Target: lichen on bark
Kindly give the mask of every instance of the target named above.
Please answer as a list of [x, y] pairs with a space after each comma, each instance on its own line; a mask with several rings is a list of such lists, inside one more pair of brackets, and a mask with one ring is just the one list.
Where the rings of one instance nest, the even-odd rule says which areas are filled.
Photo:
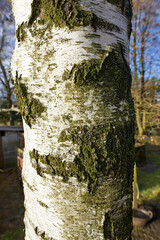
[[75, 1], [71, 0], [67, 1], [55, 0], [34, 0], [32, 4], [32, 13], [30, 19], [29, 24], [32, 24], [36, 18], [40, 15], [41, 11], [43, 13], [41, 17], [41, 23], [45, 22], [49, 20], [51, 24], [53, 21], [56, 26], [63, 27], [67, 25], [69, 28], [73, 28], [73, 26], [84, 26], [89, 25], [90, 22], [92, 18], [92, 13], [84, 11], [85, 10], [80, 9], [80, 5], [79, 5], [77, 0]]
[[19, 25], [16, 31], [16, 35], [18, 42], [23, 41], [24, 41], [24, 40], [26, 36], [25, 28], [27, 25], [27, 24], [23, 22], [21, 25]]
[[118, 44], [111, 50], [106, 50], [102, 51], [102, 54], [101, 58], [97, 59], [84, 60], [78, 64], [75, 64], [70, 72], [65, 71], [63, 75], [63, 79], [65, 80], [72, 79], [77, 86], [92, 86], [101, 88], [108, 87], [112, 90], [109, 91], [115, 90], [116, 96], [119, 96], [119, 100], [126, 99], [131, 99], [130, 89], [131, 85], [131, 75], [129, 66], [124, 56], [124, 52], [122, 44]]
[[[131, 236], [132, 226], [130, 223], [132, 220], [132, 189], [131, 191], [132, 184], [132, 180], [128, 182], [122, 180], [122, 177], [120, 181], [120, 179], [114, 179], [114, 181], [109, 183], [109, 188], [111, 192], [110, 197], [110, 202], [108, 206], [110, 206], [110, 208], [106, 211], [105, 216], [104, 224], [103, 225], [104, 235], [104, 239], [107, 240], [117, 240], [121, 239], [122, 240], [124, 239], [131, 240]], [[128, 196], [122, 204], [120, 203], [126, 194], [128, 192]], [[128, 211], [125, 211], [127, 207]], [[120, 218], [118, 217], [121, 216]]]
[[26, 85], [25, 84], [21, 82], [22, 78], [22, 75], [18, 76], [18, 72], [16, 72], [16, 77], [14, 85], [15, 85], [15, 92], [19, 109], [22, 116], [25, 121], [30, 127], [36, 122], [36, 118], [42, 116], [40, 115], [44, 112], [45, 108], [41, 102], [37, 99], [32, 96], [32, 94], [28, 93], [28, 89]]
[[[20, 71], [29, 77], [25, 83], [17, 73], [17, 92], [22, 114], [27, 124], [31, 126], [37, 118], [37, 123], [30, 129], [25, 123], [26, 145], [23, 175], [28, 180], [24, 183], [26, 195], [25, 199], [27, 208], [25, 217], [27, 233], [26, 239], [34, 238], [51, 239], [86, 239], [129, 240], [131, 229], [131, 210], [134, 140], [134, 116], [133, 103], [130, 91], [131, 83], [131, 76], [127, 60], [128, 48], [127, 27], [127, 16], [125, 12], [127, 8], [123, 5], [121, 10], [106, 1], [86, 1], [60, 0], [33, 0], [31, 18], [18, 27], [17, 34], [18, 41], [26, 41], [17, 45], [17, 52], [22, 60], [15, 61]], [[45, 109], [43, 105], [40, 112], [33, 115], [32, 106], [37, 108], [39, 98], [47, 107], [47, 115], [42, 114]], [[30, 36], [26, 38], [25, 31]], [[34, 224], [30, 227], [32, 220]], [[32, 46], [29, 50], [28, 45]]]
[[[91, 26], [91, 28], [95, 31], [98, 29], [105, 29], [109, 31], [114, 31], [120, 33], [120, 28], [116, 25], [112, 23], [105, 21], [102, 19], [98, 17], [93, 13], [89, 11], [84, 10], [81, 5], [80, 6], [79, 0], [70, 0], [66, 1], [56, 0], [33, 0], [32, 5], [32, 10], [31, 15], [29, 21], [24, 23], [24, 22], [20, 25], [18, 27], [16, 31], [16, 34], [18, 41], [24, 41], [26, 34], [25, 29], [32, 26], [35, 20], [39, 17], [38, 23], [43, 25], [47, 22], [47, 28], [51, 27], [53, 24], [57, 27], [64, 28], [62, 27], [67, 27], [71, 30], [72, 30], [78, 27], [85, 26]], [[29, 29], [32, 31], [33, 33], [33, 29]]]
[[[61, 176], [66, 181], [70, 177], [75, 176], [80, 181], [87, 181], [89, 192], [93, 192], [96, 186], [96, 183], [99, 178], [109, 175], [110, 171], [113, 171], [115, 175], [120, 174], [122, 175], [126, 173], [128, 174], [127, 178], [132, 175], [132, 170], [133, 161], [132, 157], [134, 147], [133, 134], [129, 134], [134, 132], [133, 113], [134, 111], [133, 102], [130, 91], [131, 83], [131, 76], [128, 64], [124, 58], [122, 45], [120, 43], [106, 55], [105, 53], [103, 59], [93, 59], [79, 63], [81, 64], [75, 64], [70, 72], [64, 73], [63, 80], [72, 80], [74, 83], [72, 91], [67, 84], [66, 88], [68, 92], [74, 91], [87, 92], [89, 87], [95, 91], [110, 92], [112, 103], [117, 109], [113, 116], [102, 124], [100, 123], [95, 125], [89, 124], [89, 126], [85, 125], [84, 123], [77, 125], [79, 123], [74, 122], [71, 115], [66, 115], [62, 118], [65, 123], [66, 117], [70, 124], [70, 128], [67, 128], [62, 131], [58, 139], [59, 143], [65, 143], [65, 141], [71, 141], [79, 146], [79, 153], [75, 158], [73, 163], [64, 162], [62, 157], [50, 155], [46, 156], [41, 156], [35, 149], [30, 155], [32, 159], [35, 159], [35, 165], [38, 174], [42, 176], [45, 171], [55, 175]], [[99, 106], [100, 113], [104, 111], [104, 115], [105, 115], [109, 104], [111, 103], [111, 99], [104, 94], [101, 98], [103, 102], [102, 108]], [[120, 104], [121, 101], [127, 101], [127, 110], [122, 113], [119, 112]], [[50, 166], [45, 169], [41, 168], [40, 162]], [[115, 123], [111, 123], [113, 119], [116, 119]], [[124, 154], [124, 148], [127, 153], [128, 154]], [[127, 162], [130, 157], [131, 161]], [[131, 169], [129, 173], [127, 169]], [[126, 120], [126, 115], [128, 119]]]
[[72, 29], [75, 27], [85, 26], [89, 25], [93, 27], [96, 31], [96, 28], [106, 28], [109, 30], [113, 30], [113, 29], [119, 32], [120, 31], [118, 27], [116, 25], [106, 22], [102, 19], [98, 18], [96, 15], [89, 11], [84, 10], [81, 6], [79, 2], [79, 0], [70, 0], [66, 1], [58, 0], [33, 0], [32, 7], [32, 11], [31, 16], [29, 21], [29, 25], [31, 25], [38, 16], [41, 15], [41, 19], [40, 21], [42, 24], [49, 20], [50, 24], [56, 24], [54, 25], [60, 27], [64, 27], [66, 26], [70, 28], [68, 29]]
[[[99, 178], [107, 177], [112, 173], [115, 177], [119, 176], [128, 178], [129, 183], [132, 179], [132, 173], [133, 161], [132, 157], [134, 150], [134, 145], [133, 136], [129, 133], [133, 132], [134, 125], [132, 122], [126, 123], [121, 124], [116, 125], [118, 126], [113, 126], [111, 123], [109, 124], [89, 127], [85, 126], [81, 126], [67, 129], [60, 134], [59, 141], [63, 142], [71, 140], [74, 144], [78, 144], [79, 148], [79, 152], [72, 163], [68, 163], [63, 161], [62, 157], [58, 156], [48, 155], [41, 155], [34, 149], [30, 154], [31, 159], [34, 159], [35, 163], [34, 164], [37, 170], [37, 173], [42, 177], [44, 172], [49, 173], [53, 175], [57, 175], [62, 177], [64, 181], [67, 181], [69, 177], [76, 177], [78, 181], [84, 181], [88, 183], [88, 188], [89, 192], [93, 193], [96, 188], [96, 185]], [[40, 163], [46, 164], [50, 168], [45, 168], [41, 167]], [[126, 151], [126, 154], [123, 152]], [[131, 169], [130, 171], [127, 169]]]

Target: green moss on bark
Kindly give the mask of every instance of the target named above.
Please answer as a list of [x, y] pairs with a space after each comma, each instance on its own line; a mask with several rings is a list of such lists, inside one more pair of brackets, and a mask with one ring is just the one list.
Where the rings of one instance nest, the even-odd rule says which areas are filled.
[[[24, 22], [20, 25], [19, 25], [17, 30], [16, 31], [16, 36], [19, 42], [24, 40], [26, 36], [26, 29], [28, 26], [33, 36], [39, 34], [40, 37], [44, 37], [43, 36], [47, 28], [50, 28], [54, 23], [56, 27], [64, 28], [62, 27], [67, 27], [71, 30], [82, 26], [90, 26], [95, 31], [98, 29], [105, 29], [109, 31], [112, 31], [120, 33], [120, 28], [116, 25], [106, 21], [98, 17], [93, 13], [89, 11], [84, 10], [80, 4], [78, 0], [33, 0], [32, 5], [32, 9], [31, 16], [28, 22]], [[34, 29], [30, 28], [30, 27], [34, 22], [37, 18], [38, 17], [40, 17], [38, 21], [39, 24], [42, 25], [46, 24], [43, 29], [38, 29], [34, 25]]]
[[[131, 83], [131, 75], [128, 63], [127, 63], [123, 54], [123, 48], [121, 44], [119, 44], [113, 49], [108, 51], [107, 55], [106, 56], [106, 51], [104, 49], [103, 57], [100, 59], [91, 59], [87, 61], [85, 60], [78, 64], [75, 64], [70, 72], [65, 71], [63, 75], [63, 79], [65, 80], [72, 79], [77, 86], [80, 87], [86, 87], [91, 86], [95, 88], [102, 88], [104, 89], [106, 87], [110, 88], [110, 91], [114, 91], [116, 98], [120, 101], [124, 99], [130, 100], [132, 103], [132, 98], [130, 93]], [[104, 100], [105, 102], [105, 97]]]
[[41, 17], [42, 21], [45, 22], [49, 20], [52, 24], [52, 22], [57, 26], [61, 27], [68, 26], [69, 28], [73, 28], [75, 26], [89, 25], [90, 22], [92, 18], [92, 14], [89, 12], [85, 11], [82, 9], [80, 9], [80, 5], [79, 5], [77, 0], [75, 1], [71, 0], [67, 1], [55, 0], [34, 0], [32, 4], [32, 12], [29, 24], [32, 24], [37, 17], [37, 15], [38, 17], [43, 10], [43, 13]]
[[41, 102], [37, 99], [33, 98], [32, 94], [30, 94], [29, 95], [28, 90], [25, 84], [21, 83], [21, 76], [18, 76], [18, 71], [16, 75], [15, 86], [15, 92], [19, 109], [22, 116], [26, 123], [31, 127], [31, 125], [35, 123], [37, 117], [40, 117], [43, 112], [44, 112], [45, 108]]
[[134, 148], [133, 133], [134, 124], [130, 122], [128, 123], [124, 123], [115, 127], [110, 124], [89, 127], [85, 126], [70, 128], [62, 132], [59, 140], [60, 142], [71, 141], [79, 146], [79, 153], [71, 164], [63, 161], [62, 157], [55, 156], [51, 155], [44, 156], [39, 154], [38, 151], [34, 150], [30, 153], [30, 157], [36, 161], [37, 172], [42, 176], [44, 172], [47, 172], [47, 169], [41, 169], [41, 163], [49, 165], [53, 175], [57, 175], [63, 177], [63, 181], [67, 181], [69, 177], [76, 177], [80, 181], [84, 181], [88, 183], [89, 192], [93, 192], [96, 186], [98, 179], [105, 177], [111, 174], [115, 176], [120, 175], [128, 177], [127, 178], [129, 182], [132, 175], [133, 157]]
[[23, 22], [21, 25], [19, 25], [16, 31], [16, 35], [18, 42], [23, 41], [24, 41], [24, 40], [26, 36], [25, 28], [27, 25], [27, 24]]
[[[57, 175], [62, 177], [64, 181], [67, 181], [69, 176], [69, 171], [68, 171], [66, 166], [66, 162], [63, 162], [61, 157], [50, 155], [40, 155], [37, 150], [34, 149], [34, 150], [30, 152], [30, 157], [35, 161], [33, 162], [32, 163], [33, 167], [35, 167], [37, 171], [37, 173], [41, 176], [43, 176], [44, 173], [48, 173], [53, 175]], [[48, 165], [48, 167], [47, 168], [43, 168], [41, 167], [41, 163]]]
[[[124, 124], [119, 124], [115, 127], [110, 124], [96, 126], [90, 127], [85, 126], [66, 130], [67, 133], [63, 132], [62, 133], [59, 139], [60, 142], [70, 140], [72, 140], [74, 144], [78, 144], [79, 148], [79, 154], [75, 158], [72, 168], [73, 173], [77, 178], [78, 180], [82, 181], [84, 180], [88, 182], [88, 186], [91, 193], [96, 183], [99, 178], [107, 176], [111, 173], [114, 173], [114, 175], [120, 174], [125, 175], [125, 169], [129, 179], [129, 175], [132, 175], [130, 171], [130, 174], [127, 169], [132, 166], [133, 162], [132, 155], [133, 155], [134, 147], [133, 149], [134, 144], [132, 132], [134, 127], [132, 123], [126, 123], [126, 126], [122, 125]], [[130, 142], [130, 146], [126, 146], [129, 144], [126, 142]], [[127, 159], [131, 159], [130, 163]], [[127, 152], [125, 156], [125, 151]]]
[[[124, 180], [120, 179], [114, 179], [109, 183], [108, 188], [111, 194], [110, 193], [109, 207], [105, 214], [105, 218], [103, 226], [104, 235], [104, 239], [107, 240], [125, 240], [123, 239], [131, 240], [132, 222], [132, 181], [128, 182], [127, 182], [124, 177]], [[120, 204], [120, 201], [125, 198], [124, 197], [124, 196], [128, 196], [127, 197], [124, 202]]]
[[[134, 145], [133, 135], [134, 124], [131, 119], [129, 122], [124, 122], [120, 124], [116, 123], [114, 127], [111, 123], [107, 125], [91, 126], [93, 127], [84, 126], [67, 129], [66, 132], [62, 132], [59, 142], [71, 141], [79, 146], [79, 152], [72, 163], [63, 162], [62, 158], [51, 155], [41, 155], [34, 149], [30, 154], [32, 161], [36, 160], [39, 165], [42, 163], [46, 165], [48, 164], [53, 170], [52, 174], [55, 175], [62, 176], [65, 181], [67, 181], [69, 177], [76, 177], [79, 182], [84, 182], [88, 183], [88, 192], [82, 195], [82, 199], [88, 207], [92, 206], [97, 213], [104, 212], [105, 216], [104, 225], [95, 226], [104, 232], [104, 239], [109, 240], [121, 240], [126, 239], [130, 240], [130, 237], [132, 225], [131, 224], [132, 208], [131, 204], [132, 194], [133, 165]], [[39, 174], [43, 177], [44, 172], [49, 173], [43, 168]], [[72, 217], [67, 224], [72, 224]], [[124, 196], [129, 197], [124, 201]], [[97, 215], [97, 218], [103, 216]], [[54, 160], [58, 157], [58, 161]], [[77, 233], [79, 230], [77, 225], [77, 227]], [[104, 209], [107, 209], [106, 214]]]
[[86, 26], [90, 25], [91, 26], [96, 30], [98, 28], [105, 28], [109, 30], [114, 30], [118, 32], [121, 30], [115, 25], [105, 21], [97, 17], [96, 15], [89, 11], [84, 10], [81, 6], [79, 2], [79, 0], [67, 0], [69, 1], [61, 0], [34, 0], [32, 4], [32, 13], [29, 22], [30, 26], [38, 16], [42, 16], [41, 17], [40, 23], [44, 24], [44, 23], [49, 21], [51, 26], [53, 23], [58, 27], [69, 27], [69, 29], [73, 29], [75, 27]]
[[[98, 124], [98, 121], [94, 126], [90, 125], [89, 127], [80, 124], [78, 125], [72, 121], [71, 117], [64, 116], [64, 121], [67, 119], [70, 123], [71, 127], [61, 132], [58, 141], [65, 144], [65, 141], [71, 141], [79, 146], [79, 153], [75, 158], [73, 163], [66, 163], [60, 156], [41, 156], [37, 153], [37, 157], [33, 156], [36, 160], [49, 165], [53, 171], [51, 173], [62, 176], [65, 181], [70, 177], [73, 176], [77, 177], [78, 181], [86, 181], [90, 192], [93, 192], [99, 178], [107, 176], [112, 172], [116, 175], [121, 175], [128, 174], [127, 178], [132, 175], [133, 156], [134, 146], [134, 112], [133, 103], [130, 91], [131, 83], [131, 77], [129, 67], [123, 55], [123, 50], [121, 45], [119, 45], [106, 56], [102, 59], [92, 59], [88, 61], [84, 61], [81, 63], [74, 66], [71, 72], [65, 72], [63, 79], [72, 79], [76, 85], [73, 86], [81, 91], [86, 90], [91, 88], [97, 91], [97, 89], [103, 90], [101, 98], [103, 102], [100, 112], [104, 112], [102, 108], [106, 108], [111, 103], [116, 106], [117, 109], [114, 118], [117, 122], [113, 122], [112, 117], [104, 122], [104, 124]], [[127, 110], [122, 113], [118, 110], [120, 101], [127, 101]], [[105, 90], [110, 94], [111, 91], [112, 101], [108, 101]], [[128, 120], [125, 120], [127, 114]], [[121, 116], [122, 120], [118, 120]], [[130, 173], [128, 169], [131, 169]]]

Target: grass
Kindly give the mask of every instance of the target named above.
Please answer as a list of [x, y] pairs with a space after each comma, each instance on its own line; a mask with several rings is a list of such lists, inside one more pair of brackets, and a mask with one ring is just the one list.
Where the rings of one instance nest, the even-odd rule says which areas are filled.
[[3, 240], [24, 240], [24, 232], [23, 227], [18, 227], [16, 230], [12, 231], [7, 231], [2, 235], [0, 235], [0, 239]]
[[0, 175], [0, 206], [0, 240], [24, 240], [24, 230], [23, 232], [24, 227], [23, 222], [24, 209], [23, 202], [23, 194], [17, 174], [15, 170], [16, 169], [8, 169], [3, 171]]
[[153, 173], [148, 173], [142, 170], [140, 169], [142, 168], [137, 168], [138, 183], [140, 188], [140, 197], [139, 202], [143, 204], [145, 202], [160, 201], [160, 146], [157, 146], [146, 143], [146, 148], [147, 162], [149, 163], [156, 164], [157, 166], [157, 170], [152, 172]]
[[151, 163], [156, 164], [160, 165], [160, 155], [159, 155], [156, 153], [150, 153], [148, 156], [148, 161], [153, 162]]
[[[157, 169], [156, 167], [154, 172], [153, 170], [151, 173], [147, 173], [146, 171], [142, 170], [144, 168], [138, 167], [137, 170], [137, 178], [140, 191], [140, 196], [138, 202], [139, 204], [143, 206], [147, 206], [153, 208], [154, 211], [160, 208], [160, 142], [159, 144], [151, 143], [146, 143], [145, 146], [147, 163], [155, 165], [157, 165]], [[159, 218], [159, 213], [154, 212], [154, 214], [157, 214], [152, 223], [143, 228], [138, 227], [134, 227], [132, 234], [132, 240], [160, 240], [159, 227], [160, 227]]]
[[143, 171], [140, 169], [139, 168], [137, 172], [138, 177], [138, 181], [140, 188], [140, 200], [139, 198], [140, 203], [146, 202], [158, 199], [159, 198], [160, 200], [160, 167], [159, 169], [152, 173], [147, 173]]

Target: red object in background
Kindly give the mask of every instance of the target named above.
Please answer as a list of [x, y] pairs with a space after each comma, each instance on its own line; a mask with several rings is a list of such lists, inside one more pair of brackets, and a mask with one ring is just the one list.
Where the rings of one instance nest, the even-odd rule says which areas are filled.
[[25, 133], [20, 133], [20, 145], [23, 149], [25, 147], [24, 134]]
[[23, 165], [23, 159], [19, 156], [17, 156], [17, 165], [19, 169], [19, 171], [22, 171]]
[[23, 149], [21, 148], [17, 148], [17, 166], [18, 174], [21, 187], [22, 185], [22, 176], [21, 173], [22, 175], [23, 161]]
[[20, 133], [20, 148], [17, 148], [17, 163], [19, 178], [21, 183], [22, 183], [22, 179], [21, 175], [23, 166], [23, 151], [25, 144], [24, 137], [24, 133]]

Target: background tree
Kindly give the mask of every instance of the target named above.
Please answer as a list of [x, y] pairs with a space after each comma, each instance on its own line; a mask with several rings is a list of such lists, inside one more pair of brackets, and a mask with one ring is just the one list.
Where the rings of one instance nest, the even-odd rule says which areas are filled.
[[[145, 99], [146, 117], [146, 124], [147, 126], [151, 131], [153, 133], [155, 128], [158, 129], [160, 128], [160, 79], [158, 79], [154, 77], [153, 77], [146, 82], [145, 89]], [[155, 133], [156, 135], [156, 132]]]
[[[153, 75], [158, 81], [159, 67], [159, 35], [160, 31], [159, 18], [158, 19], [159, 13], [159, 0], [154, 1], [150, 0], [145, 1], [133, 0], [133, 28], [131, 42], [131, 66], [133, 74], [133, 87], [132, 87], [134, 99], [135, 99], [136, 119], [138, 130], [138, 135], [143, 135], [146, 130], [146, 124], [148, 124], [149, 120], [147, 116], [148, 108], [151, 103], [148, 98], [147, 89], [149, 85], [148, 83], [150, 80], [153, 84], [152, 77]], [[153, 88], [159, 90], [157, 88]]]
[[131, 4], [130, 0], [116, 1], [89, 1], [33, 0], [13, 0], [13, 10], [15, 15], [17, 40], [12, 62], [12, 74], [14, 79], [18, 104], [24, 120], [25, 147], [24, 154], [23, 177], [25, 200], [25, 240], [44, 239], [55, 239], [59, 240], [76, 239], [93, 240], [97, 239], [120, 240], [130, 240], [132, 227], [132, 190], [134, 139], [134, 111], [130, 88], [131, 88], [131, 78], [129, 66], [129, 44], [131, 12]]
[[0, 106], [0, 118], [5, 122], [10, 122], [10, 126], [14, 124], [14, 119], [15, 117], [13, 113], [18, 111], [18, 109], [13, 107], [13, 99], [15, 98], [13, 95], [14, 87], [12, 83], [11, 84], [10, 73], [10, 68], [11, 58], [13, 53], [15, 38], [15, 27], [14, 18], [12, 12], [11, 5], [9, 2], [2, 0], [0, 3], [0, 99], [1, 97]]

